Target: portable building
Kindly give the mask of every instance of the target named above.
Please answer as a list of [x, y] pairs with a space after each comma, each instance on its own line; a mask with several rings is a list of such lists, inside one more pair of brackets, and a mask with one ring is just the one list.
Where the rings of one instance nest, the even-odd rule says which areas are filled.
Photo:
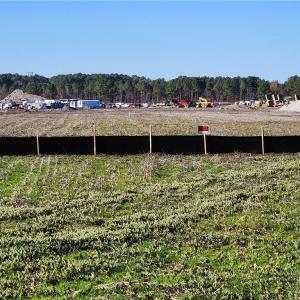
[[104, 107], [104, 104], [99, 100], [74, 100], [70, 101], [70, 107], [76, 109], [89, 108], [93, 109], [102, 108]]

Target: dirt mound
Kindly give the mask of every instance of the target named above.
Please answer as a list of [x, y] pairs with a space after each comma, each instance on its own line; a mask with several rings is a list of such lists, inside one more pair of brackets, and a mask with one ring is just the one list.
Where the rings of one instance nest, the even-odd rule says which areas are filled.
[[289, 103], [290, 104], [284, 106], [280, 108], [280, 111], [295, 112], [300, 112], [300, 102], [299, 100], [297, 101], [293, 101]]
[[27, 100], [45, 100], [45, 98], [41, 97], [41, 96], [24, 93], [21, 89], [17, 89], [14, 91], [2, 100], [0, 102], [4, 103], [11, 102], [19, 102]]

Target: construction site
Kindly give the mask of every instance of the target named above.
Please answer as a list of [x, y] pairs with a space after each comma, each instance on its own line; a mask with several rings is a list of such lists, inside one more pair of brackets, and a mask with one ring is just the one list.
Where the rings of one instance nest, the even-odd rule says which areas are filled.
[[221, 101], [214, 99], [210, 99], [203, 97], [198, 97], [197, 100], [171, 99], [167, 98], [160, 102], [151, 100], [147, 101], [108, 102], [103, 100], [94, 98], [90, 99], [50, 99], [37, 95], [25, 93], [20, 89], [16, 89], [0, 101], [0, 110], [23, 110], [27, 111], [31, 110], [62, 109], [66, 110], [70, 109], [74, 110], [87, 109], [112, 109], [116, 108], [120, 109], [149, 108], [204, 108], [223, 107], [235, 105], [238, 106], [244, 106], [249, 108], [272, 107], [285, 107], [291, 112], [297, 105], [292, 103], [299, 101], [299, 97], [295, 94], [292, 96], [287, 96], [276, 94], [267, 95], [263, 98], [259, 99], [253, 98], [253, 99], [234, 101], [236, 100], [226, 101]]
[[97, 133], [103, 135], [147, 135], [149, 131], [149, 126], [153, 124], [153, 133], [159, 135], [182, 135], [186, 134], [191, 135], [197, 135], [197, 125], [206, 124], [210, 125], [211, 134], [219, 135], [236, 136], [255, 135], [259, 134], [262, 127], [264, 127], [267, 134], [274, 135], [298, 135], [300, 131], [299, 105], [300, 101], [295, 101], [286, 106], [280, 107], [260, 107], [257, 109], [252, 109], [247, 106], [234, 105], [218, 107], [197, 109], [195, 108], [176, 108], [120, 109], [64, 110], [59, 109], [49, 110], [33, 110], [29, 111], [19, 110], [8, 110], [0, 112], [0, 136], [33, 136], [38, 130], [42, 136], [81, 136], [92, 135], [94, 123], [95, 124]]

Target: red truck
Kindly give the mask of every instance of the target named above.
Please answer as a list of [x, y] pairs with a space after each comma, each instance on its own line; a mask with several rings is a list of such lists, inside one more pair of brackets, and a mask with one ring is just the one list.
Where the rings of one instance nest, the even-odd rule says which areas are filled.
[[175, 107], [185, 108], [189, 107], [190, 103], [190, 101], [184, 100], [173, 100], [172, 102]]

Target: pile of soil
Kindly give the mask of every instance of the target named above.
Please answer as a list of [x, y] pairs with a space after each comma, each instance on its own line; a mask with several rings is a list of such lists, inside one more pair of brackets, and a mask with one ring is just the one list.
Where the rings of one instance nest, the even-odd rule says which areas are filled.
[[300, 112], [300, 102], [299, 100], [297, 101], [292, 101], [288, 104], [280, 108], [280, 111], [295, 112]]
[[21, 102], [27, 100], [45, 100], [46, 98], [36, 95], [35, 95], [24, 93], [21, 89], [17, 89], [14, 91], [2, 100], [0, 101], [1, 103], [16, 102]]

